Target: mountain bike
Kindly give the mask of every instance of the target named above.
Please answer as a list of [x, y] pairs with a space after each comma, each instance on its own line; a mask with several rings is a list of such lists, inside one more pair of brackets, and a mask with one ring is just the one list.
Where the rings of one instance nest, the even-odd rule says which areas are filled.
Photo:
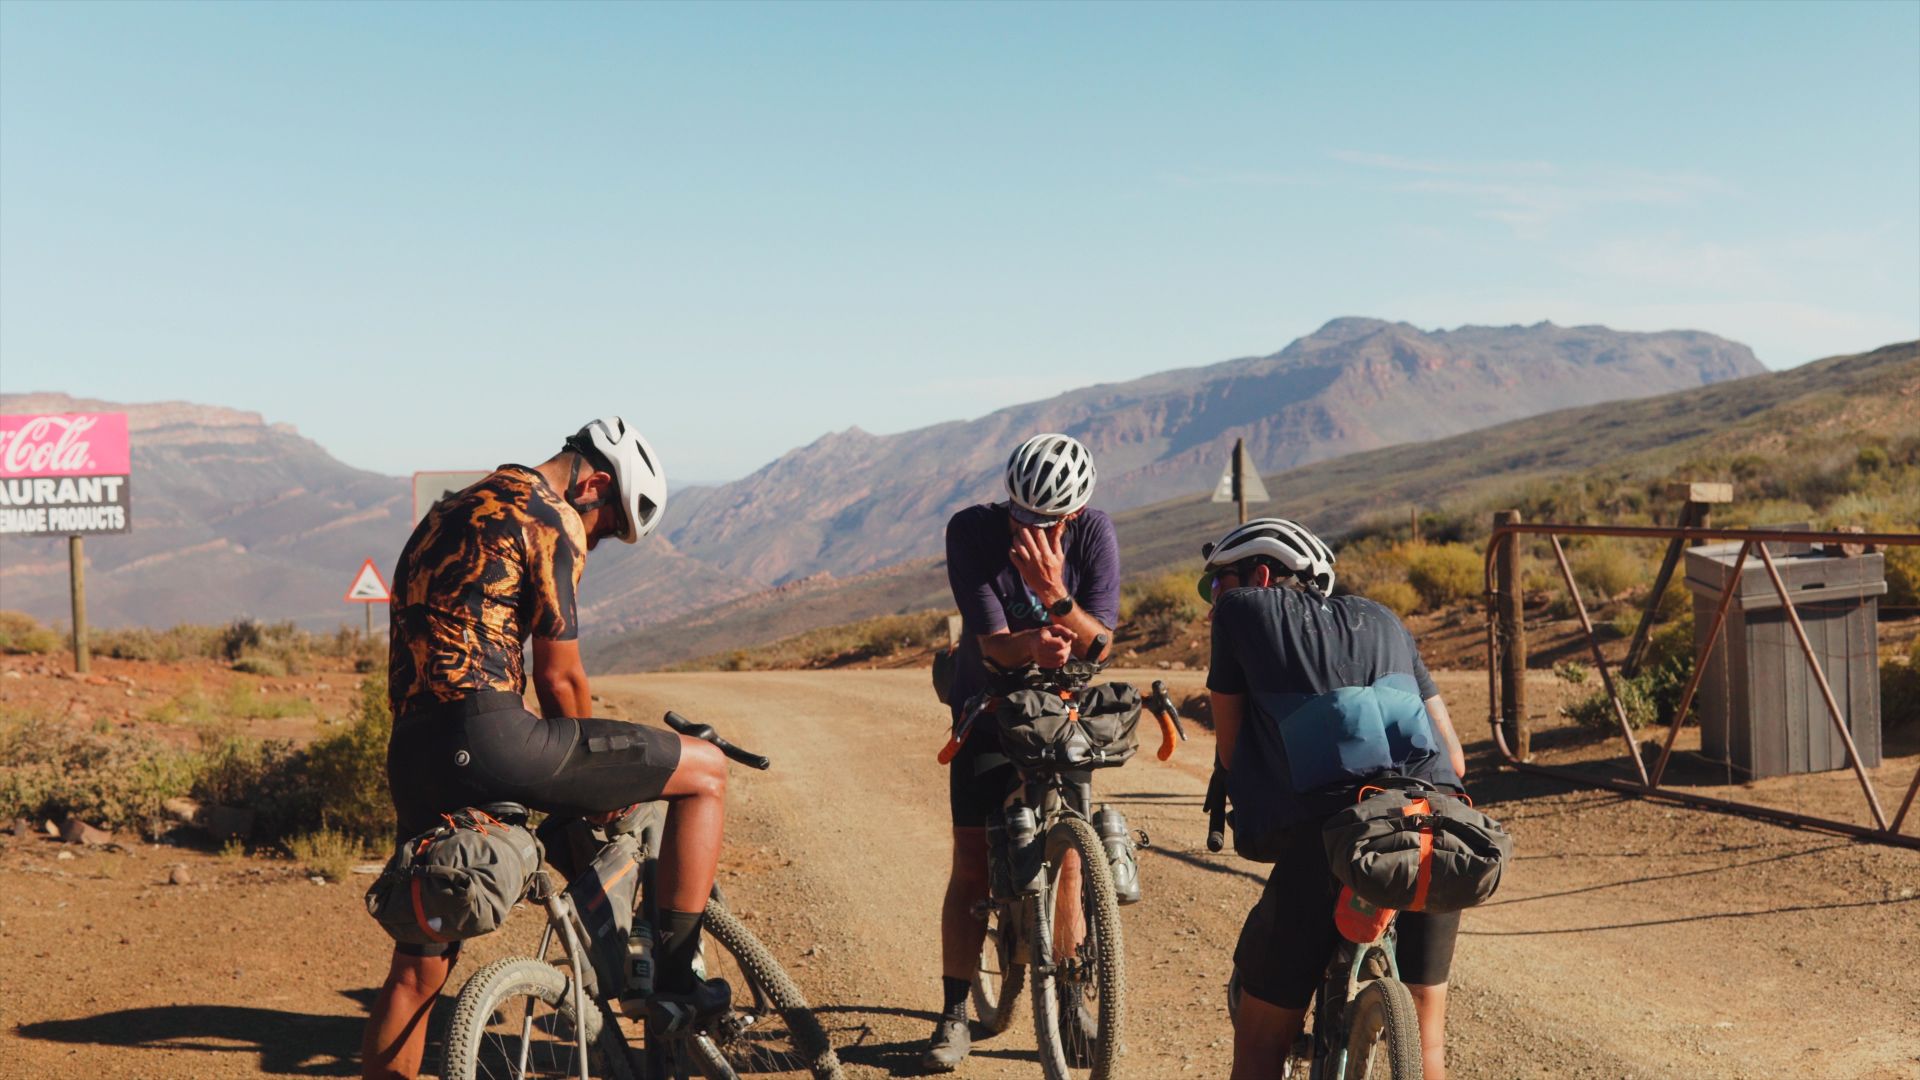
[[[1123, 763], [1133, 753], [1130, 745], [1117, 760], [1099, 760], [1104, 751], [1094, 750], [1094, 761], [1014, 761], [1021, 781], [988, 826], [990, 898], [974, 912], [988, 927], [970, 992], [979, 1026], [990, 1036], [1007, 1030], [1023, 986], [1031, 983], [1035, 1032], [1041, 1065], [1048, 1080], [1109, 1080], [1122, 1052], [1126, 1003], [1122, 932], [1109, 852], [1095, 827], [1088, 767]], [[1015, 688], [1060, 695], [1077, 722], [1077, 707], [1105, 663], [1076, 659], [1057, 669], [1002, 669], [988, 661], [994, 688], [969, 702], [940, 760], [949, 763], [976, 723], [992, 721], [1002, 693]], [[1170, 757], [1176, 737], [1186, 738], [1162, 684], [1155, 683], [1156, 694], [1144, 704], [1159, 720], [1163, 737], [1160, 759]], [[1055, 957], [1056, 922], [1060, 914], [1077, 910], [1085, 921], [1084, 937]], [[1090, 656], [1104, 652], [1105, 637], [1095, 640]], [[1077, 895], [1066, 892], [1077, 875]]]
[[[1424, 1070], [1417, 1015], [1410, 991], [1400, 980], [1397, 964], [1397, 913], [1372, 906], [1343, 885], [1336, 901], [1336, 926], [1342, 936], [1313, 1000], [1310, 1023], [1291, 1049], [1281, 1073], [1282, 1080], [1421, 1080]], [[1224, 771], [1216, 767], [1204, 807], [1210, 815], [1207, 846], [1214, 853], [1223, 849], [1225, 828]], [[1237, 969], [1227, 985], [1229, 1016], [1236, 1016], [1241, 993]]]
[[[630, 997], [629, 960], [652, 956], [652, 887], [662, 819], [661, 804], [649, 804], [606, 828], [566, 822], [574, 837], [587, 837], [583, 868], [562, 888], [544, 867], [533, 874], [526, 899], [543, 907], [547, 923], [535, 956], [497, 959], [471, 976], [457, 997], [446, 1041], [444, 1076], [451, 1080], [559, 1080], [677, 1080], [696, 1075], [716, 1080], [763, 1074], [840, 1078], [840, 1067], [827, 1036], [798, 987], [767, 948], [726, 908], [717, 885], [705, 910], [703, 944], [696, 970], [704, 977], [725, 978], [734, 993], [732, 1010], [710, 1023], [685, 1033], [663, 1034], [644, 997]], [[637, 910], [644, 920], [628, 935], [611, 934], [607, 882], [628, 874], [637, 874]], [[710, 728], [669, 711], [665, 722], [679, 734], [711, 741], [731, 759], [764, 771], [771, 762], [729, 743]], [[525, 829], [529, 811], [512, 803], [482, 808], [507, 825]], [[639, 1012], [645, 1041], [636, 1056], [619, 1018]], [[606, 879], [590, 863], [621, 868]]]

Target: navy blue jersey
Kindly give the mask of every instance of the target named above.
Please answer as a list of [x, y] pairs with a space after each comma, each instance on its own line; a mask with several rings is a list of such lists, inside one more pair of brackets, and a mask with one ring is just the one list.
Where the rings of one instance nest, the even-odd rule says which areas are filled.
[[1229, 794], [1240, 817], [1287, 825], [1350, 802], [1355, 783], [1390, 771], [1457, 788], [1461, 785], [1423, 702], [1438, 692], [1407, 629], [1389, 609], [1357, 595], [1322, 599], [1292, 588], [1244, 588], [1224, 593], [1214, 607], [1209, 690], [1246, 696], [1248, 703], [1230, 769]]

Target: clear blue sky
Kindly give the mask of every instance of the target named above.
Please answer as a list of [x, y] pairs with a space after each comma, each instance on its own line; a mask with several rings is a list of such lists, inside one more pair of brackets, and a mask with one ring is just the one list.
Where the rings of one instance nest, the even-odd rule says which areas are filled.
[[673, 477], [732, 478], [830, 429], [904, 430], [1099, 381], [1271, 351], [1336, 315], [1373, 315], [1431, 327], [1539, 321], [1709, 330], [1747, 343], [1776, 368], [1920, 334], [1920, 4], [902, 5], [10, 4], [0, 5], [0, 386], [133, 400], [184, 399], [249, 408], [295, 424], [349, 462], [393, 473], [534, 458], [590, 414], [620, 410], [651, 433]]

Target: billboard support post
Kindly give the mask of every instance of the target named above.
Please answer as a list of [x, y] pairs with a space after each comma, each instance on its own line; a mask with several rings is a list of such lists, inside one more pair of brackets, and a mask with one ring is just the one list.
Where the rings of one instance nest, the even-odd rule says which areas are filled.
[[70, 574], [72, 617], [72, 647], [76, 674], [87, 674], [90, 669], [90, 655], [85, 607], [84, 558], [83, 536], [72, 534], [69, 539]]

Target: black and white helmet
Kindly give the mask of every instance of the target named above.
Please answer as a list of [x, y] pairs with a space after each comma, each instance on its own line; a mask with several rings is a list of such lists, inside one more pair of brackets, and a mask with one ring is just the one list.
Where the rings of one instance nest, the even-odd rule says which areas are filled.
[[587, 457], [596, 467], [608, 470], [615, 479], [615, 488], [625, 514], [625, 528], [619, 538], [630, 545], [655, 530], [660, 522], [667, 494], [665, 477], [658, 458], [644, 438], [618, 416], [608, 416], [590, 422], [566, 440], [566, 447]]
[[1334, 585], [1334, 554], [1319, 538], [1295, 522], [1277, 518], [1258, 518], [1235, 527], [1217, 541], [1204, 545], [1201, 552], [1208, 560], [1200, 588], [1204, 595], [1210, 591], [1212, 577], [1221, 570], [1251, 557], [1262, 556], [1272, 559], [1291, 573], [1303, 584], [1325, 596], [1330, 595]]
[[1064, 434], [1046, 433], [1029, 438], [1010, 456], [1006, 472], [1006, 487], [1014, 507], [1042, 517], [1055, 518], [1080, 510], [1089, 502], [1095, 485], [1096, 473], [1090, 453], [1078, 440]]

